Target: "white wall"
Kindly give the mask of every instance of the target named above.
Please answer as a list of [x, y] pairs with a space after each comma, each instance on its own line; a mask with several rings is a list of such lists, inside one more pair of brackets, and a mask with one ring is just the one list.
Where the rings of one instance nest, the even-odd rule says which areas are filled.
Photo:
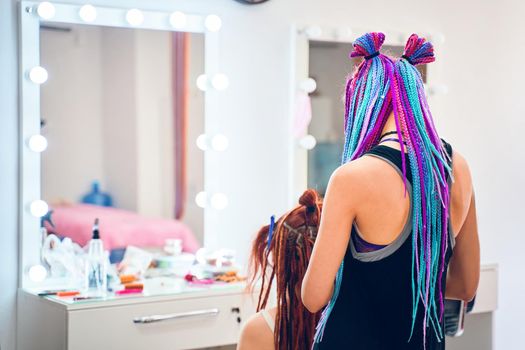
[[[222, 16], [223, 24], [221, 35], [221, 65], [230, 78], [230, 88], [224, 92], [220, 107], [223, 111], [223, 126], [231, 141], [228, 152], [219, 155], [221, 166], [212, 169], [230, 197], [230, 205], [221, 215], [215, 229], [224, 237], [231, 235], [236, 238], [224, 243], [245, 252], [256, 229], [268, 220], [271, 213], [280, 213], [285, 209], [286, 199], [287, 161], [286, 152], [288, 132], [281, 126], [289, 116], [290, 50], [289, 34], [291, 23], [296, 21], [381, 29], [397, 29], [405, 31], [438, 31], [444, 33], [446, 41], [436, 52], [441, 67], [436, 66], [435, 79], [448, 84], [449, 94], [436, 100], [432, 107], [444, 136], [469, 159], [474, 176], [477, 194], [483, 261], [500, 262], [500, 308], [496, 316], [496, 350], [519, 349], [521, 340], [519, 332], [525, 306], [522, 249], [524, 243], [521, 218], [525, 191], [521, 185], [525, 163], [521, 138], [525, 123], [521, 92], [525, 74], [520, 61], [525, 53], [524, 34], [521, 15], [525, 12], [525, 4], [518, 0], [502, 0], [497, 2], [459, 1], [378, 0], [366, 2], [353, 0], [290, 0], [284, 1], [272, 0], [260, 6], [243, 6], [231, 0], [149, 0], [95, 0], [94, 4], [131, 6], [205, 13], [215, 12]], [[17, 32], [12, 22], [15, 15], [0, 11], [7, 22], [2, 21], [2, 34], [7, 40], [2, 42], [0, 75], [8, 95], [1, 94], [0, 113], [6, 121], [1, 129], [2, 155], [8, 151], [8, 175], [1, 174], [0, 186], [9, 193], [6, 205], [15, 205], [16, 170], [14, 166], [16, 114], [16, 97], [13, 92], [16, 86], [14, 38]], [[12, 256], [16, 237], [16, 210], [7, 209], [4, 224], [5, 243], [0, 244], [0, 257]], [[6, 293], [13, 293], [13, 274], [1, 272]], [[11, 323], [9, 316], [1, 313], [2, 331]], [[13, 298], [3, 300], [1, 307], [12, 309]]]
[[0, 1], [0, 77], [0, 131], [0, 221], [1, 225], [0, 234], [0, 284], [2, 288], [0, 295], [0, 349], [5, 350], [14, 350], [16, 338], [16, 292], [18, 280], [18, 226], [17, 222], [18, 216], [18, 151], [17, 60], [17, 22], [15, 1]]

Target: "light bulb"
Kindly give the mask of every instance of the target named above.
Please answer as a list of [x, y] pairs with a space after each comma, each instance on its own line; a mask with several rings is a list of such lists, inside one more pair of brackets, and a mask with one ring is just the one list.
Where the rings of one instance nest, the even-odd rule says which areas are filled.
[[79, 11], [79, 15], [81, 19], [85, 22], [92, 22], [96, 19], [97, 15], [97, 12], [95, 7], [91, 5], [87, 4], [81, 7]]
[[55, 8], [53, 4], [49, 2], [46, 1], [41, 3], [37, 6], [37, 12], [38, 16], [45, 20], [48, 20], [55, 16]]
[[34, 66], [36, 67], [31, 68], [29, 72], [29, 78], [33, 83], [38, 84], [42, 84], [47, 81], [48, 77], [48, 73], [46, 69], [42, 67], [38, 66]]
[[212, 80], [212, 86], [217, 90], [221, 91], [226, 89], [229, 85], [229, 80], [228, 78], [225, 74], [221, 73], [217, 73], [219, 74], [215, 74]]
[[310, 26], [305, 29], [305, 31], [306, 35], [311, 38], [317, 38], [321, 36], [322, 34], [322, 28], [319, 26]]
[[27, 143], [30, 150], [38, 153], [42, 152], [47, 149], [48, 144], [47, 139], [43, 136], [39, 134], [35, 134], [37, 135], [33, 135], [29, 138]]
[[144, 18], [143, 14], [140, 10], [136, 9], [130, 9], [126, 14], [126, 20], [130, 25], [134, 26], [138, 26], [142, 24], [144, 20]]
[[203, 151], [207, 150], [208, 146], [208, 143], [206, 134], [202, 134], [198, 136], [196, 140], [197, 147]]
[[34, 265], [29, 268], [28, 272], [28, 276], [31, 281], [36, 282], [41, 282], [45, 280], [47, 276], [47, 271], [45, 267], [41, 265], [37, 264], [39, 265]]
[[220, 151], [220, 152], [224, 151], [228, 148], [229, 142], [228, 138], [224, 135], [220, 134], [217, 134], [212, 138], [211, 143], [212, 148], [216, 151]]
[[204, 91], [206, 91], [208, 86], [208, 79], [206, 75], [207, 74], [202, 74], [198, 76], [196, 80], [196, 84], [199, 90]]
[[346, 26], [342, 27], [337, 30], [337, 37], [342, 38], [348, 38], [352, 37], [353, 33], [352, 29], [350, 27]]
[[205, 191], [199, 191], [195, 197], [195, 201], [198, 207], [203, 208], [205, 208], [207, 204], [207, 195]]
[[187, 20], [185, 14], [179, 11], [175, 11], [177, 12], [173, 12], [170, 16], [169, 21], [172, 27], [178, 29], [183, 28], [186, 24]]
[[301, 84], [301, 89], [304, 91], [309, 94], [312, 93], [316, 90], [317, 86], [317, 85], [316, 81], [312, 78], [306, 78]]
[[430, 41], [434, 44], [442, 44], [445, 42], [445, 38], [444, 34], [437, 32], [438, 33], [431, 34], [430, 37]]
[[317, 142], [314, 136], [311, 135], [307, 135], [303, 137], [299, 140], [299, 145], [307, 150], [311, 150], [315, 147]]
[[434, 85], [427, 86], [427, 89], [425, 89], [426, 93], [427, 91], [429, 95], [444, 95], [448, 94], [448, 85], [436, 84]]
[[225, 209], [228, 205], [228, 198], [225, 194], [221, 193], [216, 193], [214, 194], [213, 194], [210, 200], [211, 206], [215, 209], [220, 210]]
[[36, 217], [42, 217], [48, 213], [49, 209], [48, 205], [45, 201], [41, 200], [35, 200], [30, 203], [29, 210], [32, 215]]
[[206, 29], [212, 32], [216, 32], [219, 31], [222, 25], [222, 21], [220, 17], [212, 14], [213, 15], [208, 15], [205, 19], [205, 25]]

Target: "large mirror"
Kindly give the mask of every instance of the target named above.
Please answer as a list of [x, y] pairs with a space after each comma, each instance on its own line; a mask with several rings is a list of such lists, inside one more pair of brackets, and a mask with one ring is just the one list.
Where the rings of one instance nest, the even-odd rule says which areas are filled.
[[228, 83], [228, 77], [221, 71], [218, 56], [218, 38], [222, 20], [215, 14], [201, 15], [172, 11], [160, 11], [62, 4], [21, 2], [20, 128], [23, 144], [20, 155], [21, 284], [24, 289], [54, 287], [62, 283], [80, 285], [86, 281], [84, 265], [98, 241], [103, 243], [99, 264], [108, 255], [113, 273], [123, 274], [131, 264], [118, 264], [134, 253], [147, 254], [149, 262], [137, 270], [143, 271], [161, 264], [160, 260], [176, 258], [186, 267], [195, 261], [195, 253], [203, 246], [214, 252], [218, 247], [210, 247], [216, 236], [207, 232], [214, 224], [211, 210], [219, 210], [214, 200], [221, 191], [220, 184], [211, 180], [207, 165], [225, 149], [225, 138], [217, 122], [220, 111], [216, 103]]
[[112, 254], [112, 260], [118, 260], [118, 252], [131, 245], [143, 248], [163, 247], [169, 239], [180, 239], [184, 251], [195, 251], [203, 242], [203, 210], [194, 200], [198, 192], [204, 190], [204, 154], [194, 141], [204, 132], [204, 93], [194, 84], [198, 76], [204, 72], [204, 35], [200, 33], [186, 33], [141, 29], [107, 27], [75, 24], [53, 25], [41, 25], [40, 38], [40, 63], [48, 70], [49, 80], [41, 87], [41, 134], [47, 138], [49, 145], [41, 160], [41, 183], [42, 197], [50, 206], [50, 218], [53, 226], [45, 225], [60, 237], [69, 237], [75, 242], [83, 246], [90, 240], [93, 222], [97, 217], [105, 246]]

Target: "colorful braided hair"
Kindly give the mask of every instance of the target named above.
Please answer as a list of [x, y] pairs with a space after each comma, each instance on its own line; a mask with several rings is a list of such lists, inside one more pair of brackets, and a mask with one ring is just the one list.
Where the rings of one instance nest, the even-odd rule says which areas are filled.
[[[394, 63], [392, 59], [380, 53], [380, 49], [385, 39], [385, 34], [372, 32], [359, 37], [353, 44], [353, 50], [350, 54], [350, 58], [362, 56], [364, 58], [347, 82], [345, 92], [345, 139], [342, 160], [343, 164], [360, 157], [378, 143], [385, 124], [392, 111], [393, 106], [392, 102], [391, 83], [394, 67]], [[321, 342], [326, 324], [337, 299], [341, 284], [344, 265], [343, 261], [336, 275], [336, 282], [332, 297], [322, 313], [321, 319], [316, 329], [315, 342]]]
[[[378, 53], [385, 37], [383, 33], [367, 33], [356, 40], [350, 57], [364, 56], [365, 60], [359, 65], [346, 86], [345, 105], [345, 142], [342, 163], [357, 159], [378, 144], [381, 133], [388, 118], [393, 110], [399, 140], [404, 140], [400, 144], [402, 156], [403, 177], [406, 189], [406, 150], [413, 176], [412, 196], [413, 204], [413, 239], [412, 274], [413, 306], [411, 336], [414, 328], [418, 308], [421, 302], [424, 308], [423, 333], [426, 340], [426, 327], [431, 324], [440, 340], [443, 336], [440, 323], [443, 313], [443, 294], [441, 282], [444, 271], [445, 254], [447, 246], [447, 227], [449, 200], [448, 187], [445, 174], [450, 171], [447, 154], [435, 128], [425, 95], [422, 77], [415, 65], [434, 62], [433, 48], [431, 44], [414, 34], [409, 38], [402, 57], [398, 60], [394, 61], [388, 57]], [[315, 341], [322, 340], [325, 325], [338, 297], [344, 266], [342, 262], [336, 276], [336, 282], [333, 295], [323, 312], [316, 330]]]
[[257, 305], [257, 311], [266, 308], [274, 280], [276, 280], [277, 310], [274, 337], [275, 349], [285, 350], [308, 349], [313, 343], [315, 328], [321, 313], [311, 314], [304, 306], [301, 299], [301, 284], [309, 263], [320, 221], [322, 205], [320, 198], [315, 190], [310, 189], [305, 191], [299, 200], [299, 205], [281, 217], [274, 223], [273, 216], [270, 225], [263, 226], [259, 231], [253, 243], [250, 265], [251, 276], [249, 285], [252, 289], [260, 279], [261, 287]]
[[[392, 90], [394, 105], [394, 114], [398, 137], [406, 142], [406, 149], [412, 174], [413, 224], [412, 245], [413, 243], [412, 273], [413, 307], [411, 335], [413, 331], [418, 307], [421, 302], [424, 308], [423, 333], [425, 340], [427, 326], [431, 325], [438, 339], [444, 338], [440, 323], [443, 316], [444, 300], [441, 282], [445, 268], [445, 258], [448, 242], [449, 187], [447, 181], [447, 174], [451, 177], [450, 159], [436, 130], [426, 97], [422, 78], [415, 66], [435, 61], [432, 44], [412, 33], [408, 40], [402, 57], [395, 62]], [[406, 159], [403, 155], [403, 173], [406, 182]], [[400, 148], [404, 156], [403, 142]]]

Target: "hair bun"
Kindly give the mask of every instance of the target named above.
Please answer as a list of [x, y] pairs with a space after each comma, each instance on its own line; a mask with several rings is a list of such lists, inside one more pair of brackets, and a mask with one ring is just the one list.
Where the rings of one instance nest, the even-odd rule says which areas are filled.
[[371, 32], [363, 35], [356, 39], [353, 44], [353, 49], [350, 54], [350, 58], [362, 56], [366, 57], [377, 55], [383, 44], [385, 39], [385, 35], [380, 32]]
[[424, 38], [420, 37], [416, 34], [412, 34], [407, 41], [404, 52], [402, 57], [406, 59], [410, 63], [415, 66], [416, 65], [429, 63], [435, 61], [433, 45]]
[[315, 211], [317, 204], [319, 200], [319, 196], [317, 192], [315, 190], [311, 189], [307, 189], [301, 196], [299, 200], [299, 204], [306, 207], [307, 211], [311, 212]]

